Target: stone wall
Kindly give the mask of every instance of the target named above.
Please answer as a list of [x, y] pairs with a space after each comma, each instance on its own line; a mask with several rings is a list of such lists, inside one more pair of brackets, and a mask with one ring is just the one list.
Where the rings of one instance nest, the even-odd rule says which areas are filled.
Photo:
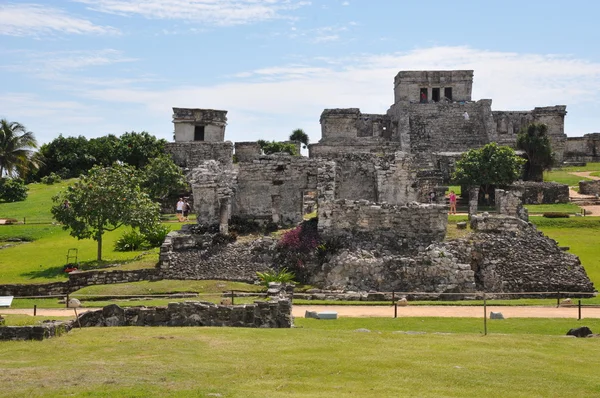
[[495, 189], [495, 200], [496, 210], [498, 214], [518, 218], [525, 221], [528, 221], [528, 213], [527, 209], [523, 207], [523, 199], [522, 201], [523, 192], [520, 188], [516, 188], [508, 191], [500, 189]]
[[214, 160], [210, 160], [203, 162], [187, 174], [186, 178], [192, 188], [194, 208], [197, 217], [198, 223], [204, 223], [211, 224], [220, 223], [222, 216], [228, 219], [231, 212], [230, 203], [237, 186], [237, 169], [232, 167], [225, 166]]
[[318, 175], [322, 169], [324, 173], [327, 168], [333, 168], [333, 163], [328, 166], [328, 162], [296, 156], [282, 155], [262, 156], [253, 162], [239, 163], [238, 183], [232, 207], [232, 214], [243, 218], [262, 219], [285, 224], [294, 224], [302, 221], [303, 213], [303, 199], [305, 192], [318, 190]]
[[400, 142], [388, 142], [380, 140], [366, 141], [350, 143], [349, 142], [331, 143], [332, 144], [325, 143], [309, 144], [309, 158], [324, 158], [334, 160], [341, 158], [348, 154], [354, 154], [361, 153], [372, 154], [380, 156], [384, 155], [389, 155], [401, 150], [401, 146]]
[[433, 245], [424, 252], [408, 257], [389, 253], [377, 256], [372, 252], [361, 250], [344, 250], [339, 254], [331, 257], [318, 271], [313, 277], [312, 284], [330, 289], [356, 291], [401, 292], [430, 292], [434, 293], [455, 292], [473, 292], [475, 287], [474, 273], [468, 263], [459, 263], [452, 254], [442, 248]]
[[579, 193], [585, 195], [600, 195], [600, 180], [592, 180], [590, 181], [580, 181], [579, 184]]
[[564, 161], [575, 162], [600, 162], [600, 133], [593, 133], [589, 134], [586, 134], [582, 137], [569, 137], [567, 138], [564, 156]]
[[325, 109], [322, 113], [320, 118], [321, 128], [321, 138], [320, 143], [337, 142], [354, 142], [380, 138], [389, 140], [391, 131], [390, 126], [390, 120], [387, 115], [379, 114], [362, 114], [358, 108], [348, 108], [344, 109]]
[[193, 142], [183, 142], [167, 143], [165, 146], [165, 152], [171, 155], [175, 163], [179, 166], [185, 169], [192, 169], [200, 165], [207, 160], [216, 160], [225, 165], [231, 165], [233, 161], [233, 145], [230, 141], [222, 142], [206, 142], [197, 141]]
[[195, 141], [195, 132], [196, 126], [203, 126], [204, 135], [202, 142], [223, 142], [224, 138], [227, 119], [226, 115], [228, 111], [208, 109], [188, 108], [173, 108], [173, 119], [175, 134], [175, 142], [188, 142]]
[[235, 142], [235, 154], [238, 162], [249, 162], [258, 158], [262, 153], [261, 149], [258, 143], [256, 141], [252, 142]]
[[149, 268], [151, 269], [144, 269], [125, 271], [118, 270], [110, 271], [89, 271], [70, 273], [68, 281], [43, 284], [10, 284], [0, 285], [0, 296], [30, 297], [37, 296], [63, 296], [90, 285], [97, 285], [136, 282], [146, 280], [157, 280], [162, 279], [159, 269]]
[[292, 302], [287, 299], [274, 300], [267, 302], [258, 301], [253, 304], [230, 306], [217, 305], [212, 303], [191, 301], [178, 303], [169, 303], [167, 307], [136, 307], [122, 308], [116, 305], [109, 305], [101, 310], [84, 313], [78, 317], [82, 327], [150, 326], [168, 326], [172, 327], [185, 326], [238, 327], [263, 328], [290, 328], [293, 324], [293, 318], [291, 314]]
[[568, 185], [551, 182], [520, 181], [513, 184], [514, 187], [522, 191], [522, 199], [524, 204], [544, 204], [569, 203], [569, 189]]
[[70, 331], [72, 327], [72, 322], [46, 321], [40, 325], [32, 326], [6, 326], [0, 327], [0, 341], [11, 341], [34, 340], [42, 340], [59, 336]]
[[444, 239], [447, 225], [447, 211], [443, 205], [427, 205], [412, 203], [403, 206], [384, 204], [378, 204], [364, 200], [352, 201], [342, 199], [328, 202], [320, 205], [318, 225], [319, 231], [324, 237], [342, 237], [348, 240], [359, 239], [365, 241], [377, 242], [394, 248], [410, 250], [426, 246], [434, 242], [439, 242]]
[[505, 215], [497, 216], [484, 213], [481, 215], [472, 215], [470, 218], [470, 225], [471, 229], [481, 232], [513, 232], [525, 229], [528, 227], [528, 223], [520, 218]]

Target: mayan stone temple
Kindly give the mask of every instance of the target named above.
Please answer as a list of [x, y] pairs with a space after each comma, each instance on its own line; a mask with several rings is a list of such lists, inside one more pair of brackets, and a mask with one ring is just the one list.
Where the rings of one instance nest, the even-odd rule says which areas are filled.
[[[257, 142], [226, 142], [227, 110], [173, 108], [174, 142], [167, 147], [176, 163], [185, 170], [193, 192], [193, 205], [200, 223], [217, 225], [221, 234], [227, 234], [232, 218], [287, 226], [299, 224], [309, 209], [317, 209], [319, 234], [325, 239], [342, 239], [348, 249], [313, 266], [311, 282], [324, 287], [361, 290], [378, 289], [414, 289], [433, 292], [468, 291], [488, 286], [511, 291], [522, 289], [529, 281], [524, 278], [519, 283], [505, 282], [525, 267], [540, 266], [530, 277], [549, 281], [548, 267], [564, 268], [565, 263], [578, 270], [577, 276], [564, 278], [561, 287], [548, 282], [544, 289], [593, 289], [576, 257], [559, 250], [555, 243], [545, 245], [544, 237], [527, 223], [527, 212], [523, 208], [523, 198], [532, 197], [540, 203], [564, 196], [560, 187], [522, 187], [496, 193], [496, 205], [501, 219], [477, 216], [477, 197], [472, 212], [472, 224], [489, 243], [477, 248], [445, 242], [448, 216], [444, 198], [455, 161], [462, 152], [493, 142], [514, 147], [519, 129], [532, 122], [544, 123], [559, 161], [567, 159], [595, 159], [598, 140], [592, 135], [570, 142], [564, 132], [565, 105], [542, 106], [528, 111], [492, 111], [492, 99], [472, 100], [473, 70], [449, 71], [400, 71], [394, 79], [394, 104], [383, 114], [364, 114], [357, 108], [325, 109], [320, 116], [321, 140], [309, 146], [309, 157], [278, 154], [265, 156]], [[207, 255], [206, 242], [200, 243], [181, 232], [168, 239], [161, 252], [161, 271], [169, 278], [251, 279], [274, 261], [267, 248], [276, 244], [265, 238], [250, 249], [236, 243], [229, 248], [236, 253], [225, 256]], [[499, 269], [493, 259], [512, 257], [487, 248], [497, 239], [489, 232], [520, 232], [511, 244], [515, 247], [511, 266]], [[478, 250], [486, 253], [476, 265], [469, 257]], [[540, 252], [532, 249], [527, 242], [538, 242], [535, 248], [546, 247]]]

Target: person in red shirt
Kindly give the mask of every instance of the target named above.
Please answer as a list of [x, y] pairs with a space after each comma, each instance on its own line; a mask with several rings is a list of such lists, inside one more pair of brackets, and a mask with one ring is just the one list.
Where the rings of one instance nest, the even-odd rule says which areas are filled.
[[449, 198], [450, 207], [449, 214], [456, 214], [456, 204], [457, 198], [455, 193], [453, 192], [455, 191], [450, 191]]

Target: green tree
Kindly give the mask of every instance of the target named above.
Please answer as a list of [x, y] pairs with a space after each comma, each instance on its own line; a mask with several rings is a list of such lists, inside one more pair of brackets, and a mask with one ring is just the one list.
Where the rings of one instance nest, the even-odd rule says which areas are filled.
[[21, 124], [17, 122], [10, 122], [5, 119], [0, 119], [0, 177], [7, 175], [24, 177], [29, 170], [37, 167], [33, 154], [33, 149], [37, 149], [37, 142], [33, 132], [29, 131]]
[[146, 132], [137, 133], [135, 132], [125, 132], [119, 139], [118, 160], [141, 169], [153, 158], [157, 157], [164, 154], [164, 147], [167, 141], [163, 139], [158, 139], [154, 136]]
[[43, 164], [37, 174], [37, 179], [54, 173], [58, 174], [63, 178], [69, 178], [78, 177], [92, 168], [96, 163], [96, 158], [90, 152], [90, 146], [87, 138], [83, 136], [75, 137], [63, 137], [62, 134], [50, 142], [41, 146], [39, 153], [43, 159]]
[[543, 181], [543, 171], [551, 168], [554, 160], [551, 143], [547, 134], [548, 126], [541, 123], [532, 123], [522, 128], [517, 135], [517, 148], [523, 150], [527, 157], [527, 162], [525, 166], [525, 180], [538, 181]]
[[103, 167], [96, 166], [66, 190], [53, 198], [55, 204], [50, 211], [58, 222], [62, 223], [65, 230], [70, 230], [70, 234], [79, 239], [87, 239], [91, 238], [97, 241], [97, 260], [102, 261], [102, 239], [105, 232], [114, 230], [123, 225], [127, 225], [139, 228], [143, 231], [153, 229], [159, 221], [159, 205], [153, 202], [140, 186], [141, 181], [138, 171], [132, 167], [115, 164], [111, 167]]
[[309, 138], [307, 134], [305, 133], [303, 129], [295, 129], [291, 134], [289, 138], [290, 141], [295, 141], [300, 142], [304, 145], [305, 149], [308, 146], [309, 142]]
[[180, 194], [183, 191], [189, 191], [188, 185], [180, 167], [175, 164], [170, 157], [166, 155], [162, 155], [151, 160], [142, 171], [143, 178], [142, 187], [154, 201], [161, 201], [172, 195]]
[[23, 201], [27, 198], [28, 187], [25, 185], [23, 180], [19, 178], [0, 178], [0, 201], [8, 202], [12, 202]]
[[525, 160], [518, 156], [512, 148], [505, 146], [500, 146], [495, 143], [490, 143], [479, 149], [472, 149], [463, 154], [456, 162], [453, 177], [453, 182], [460, 185], [473, 186], [479, 186], [487, 196], [490, 192], [490, 188], [494, 186], [501, 187], [509, 185], [519, 178]]
[[297, 149], [296, 145], [292, 143], [279, 142], [273, 141], [258, 140], [257, 142], [265, 155], [273, 154], [278, 153], [287, 153], [291, 155], [295, 156], [299, 155]]

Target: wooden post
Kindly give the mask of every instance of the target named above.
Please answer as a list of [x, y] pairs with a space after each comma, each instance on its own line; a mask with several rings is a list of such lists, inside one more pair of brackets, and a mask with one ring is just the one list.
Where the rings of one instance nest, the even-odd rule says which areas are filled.
[[397, 318], [397, 311], [398, 307], [397, 303], [394, 303], [394, 318]]
[[483, 293], [484, 309], [484, 335], [487, 335], [487, 304], [486, 297], [485, 293]]
[[34, 305], [33, 312], [33, 316], [36, 316], [37, 312], [37, 305]]
[[234, 305], [234, 290], [232, 290], [231, 293], [231, 305]]
[[581, 320], [582, 319], [581, 314], [581, 301], [579, 298], [578, 303], [578, 320]]

